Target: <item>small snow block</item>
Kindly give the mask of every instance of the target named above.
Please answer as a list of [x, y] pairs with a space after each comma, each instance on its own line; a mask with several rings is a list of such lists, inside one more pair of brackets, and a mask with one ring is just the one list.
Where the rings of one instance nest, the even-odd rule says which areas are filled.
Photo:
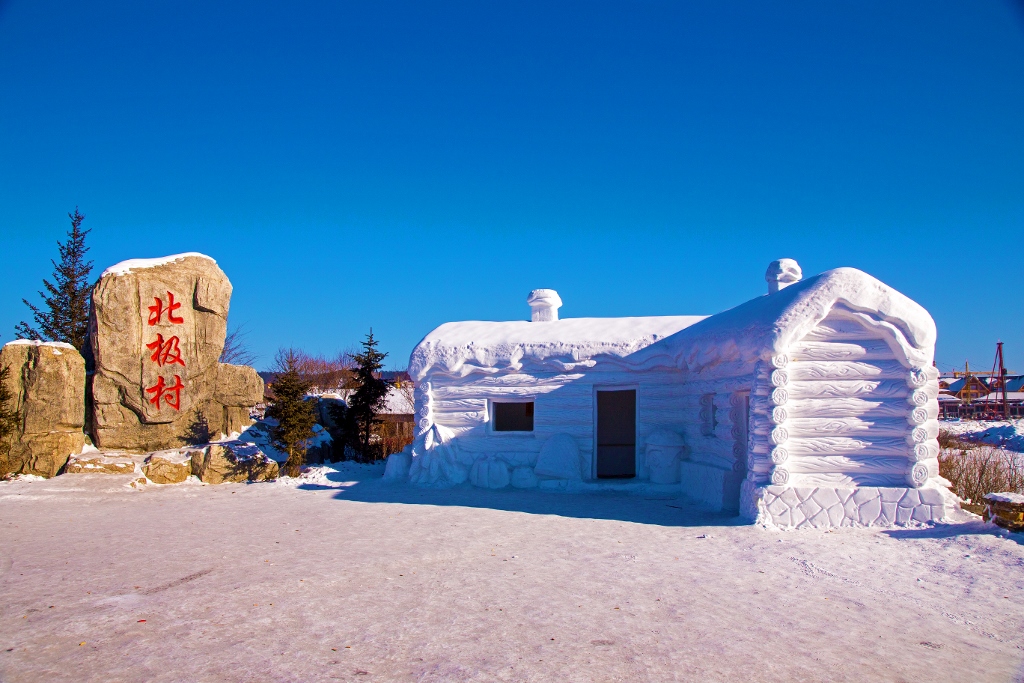
[[913, 509], [912, 518], [915, 521], [923, 523], [934, 521], [932, 510], [932, 506], [926, 505], [921, 505]]
[[882, 506], [880, 497], [876, 497], [869, 499], [859, 506], [858, 511], [858, 518], [861, 524], [868, 526], [872, 525], [879, 521], [882, 513]]
[[777, 515], [772, 514], [772, 520], [775, 525], [782, 527], [788, 527], [792, 526], [792, 516], [790, 508], [785, 508]]
[[903, 497], [907, 489], [905, 488], [892, 488], [886, 487], [878, 489], [883, 503], [898, 503]]
[[905, 507], [896, 507], [896, 524], [903, 525], [907, 524], [911, 520], [913, 512], [913, 508]]
[[812, 495], [813, 500], [825, 509], [841, 504], [841, 500], [835, 490], [830, 488], [818, 488]]
[[809, 488], [803, 487], [801, 488], [793, 488], [793, 490], [800, 501], [803, 502], [811, 498], [816, 488]]
[[826, 509], [831, 526], [837, 527], [840, 526], [845, 516], [844, 506], [838, 503]]
[[796, 508], [802, 501], [793, 488], [786, 488], [778, 495], [786, 504], [790, 508]]
[[473, 485], [481, 488], [494, 489], [506, 488], [510, 482], [510, 476], [509, 469], [506, 463], [494, 457], [488, 457], [475, 461], [470, 471], [470, 480]]
[[879, 489], [872, 487], [856, 488], [853, 493], [853, 499], [858, 506], [862, 506], [869, 501], [879, 498]]
[[944, 500], [942, 492], [938, 489], [932, 488], [922, 488], [917, 491], [922, 503], [929, 505], [944, 505]]
[[898, 504], [899, 508], [913, 508], [918, 506], [921, 502], [920, 497], [916, 489], [908, 489], [904, 495], [900, 500]]
[[819, 513], [822, 509], [822, 507], [809, 498], [796, 507], [805, 518], [809, 519]]
[[881, 504], [882, 510], [878, 521], [883, 524], [891, 526], [895, 522], [896, 516], [896, 503], [888, 502], [883, 500]]
[[846, 500], [843, 505], [844, 513], [844, 517], [851, 520], [860, 520], [860, 515], [859, 508], [854, 500], [852, 496]]
[[511, 477], [511, 485], [515, 488], [525, 489], [528, 488], [534, 488], [538, 486], [538, 480], [532, 468], [524, 466], [514, 468]]
[[789, 508], [781, 498], [776, 497], [773, 501], [766, 506], [769, 513], [775, 518], [779, 516], [784, 512], [788, 512]]
[[808, 523], [815, 528], [828, 528], [832, 525], [827, 510], [823, 509], [808, 519]]
[[841, 501], [845, 505], [853, 496], [855, 492], [855, 489], [835, 489], [835, 490]]

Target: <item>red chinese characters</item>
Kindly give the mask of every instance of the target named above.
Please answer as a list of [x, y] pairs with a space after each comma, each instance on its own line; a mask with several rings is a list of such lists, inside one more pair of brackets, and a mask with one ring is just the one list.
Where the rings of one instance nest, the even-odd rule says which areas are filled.
[[181, 381], [180, 375], [174, 375], [175, 381], [172, 385], [167, 385], [163, 377], [158, 377], [158, 381], [156, 385], [145, 390], [147, 393], [154, 394], [149, 400], [159, 411], [161, 401], [176, 410], [180, 410], [180, 393], [184, 386]]
[[[151, 395], [148, 400], [157, 410], [161, 410], [161, 403], [176, 410], [181, 409], [181, 393], [184, 388], [180, 375], [175, 374], [173, 383], [168, 384], [163, 377], [157, 377], [157, 383], [153, 386], [145, 388], [145, 393]], [[159, 333], [153, 342], [146, 344], [146, 348], [152, 351], [149, 360], [156, 363], [158, 367], [177, 364], [186, 367], [181, 355], [179, 336], [174, 335], [166, 339]], [[184, 323], [184, 317], [174, 314], [183, 304], [175, 301], [173, 292], [167, 291], [167, 304], [159, 297], [154, 297], [154, 305], [148, 307], [149, 312], [148, 325], [154, 326], [162, 323], [165, 313], [167, 322], [175, 325]]]
[[185, 362], [182, 360], [179, 345], [179, 338], [176, 336], [172, 336], [165, 341], [162, 334], [157, 334], [157, 339], [151, 343], [146, 345], [147, 348], [153, 350], [153, 354], [149, 358], [160, 367], [165, 365], [177, 363], [185, 368]]
[[173, 292], [167, 291], [168, 303], [164, 308], [163, 300], [158, 297], [154, 297], [155, 305], [147, 307], [150, 312], [147, 325], [152, 326], [159, 324], [165, 312], [169, 323], [174, 324], [180, 324], [184, 323], [184, 318], [179, 316], [174, 316], [174, 311], [181, 307], [182, 303], [175, 303]]

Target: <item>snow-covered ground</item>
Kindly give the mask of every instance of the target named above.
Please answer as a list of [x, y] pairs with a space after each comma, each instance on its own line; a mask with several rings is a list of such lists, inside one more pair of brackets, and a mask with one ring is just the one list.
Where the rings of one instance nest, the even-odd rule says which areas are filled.
[[648, 490], [565, 494], [534, 491], [429, 490], [381, 482], [381, 467], [315, 468], [299, 479], [257, 484], [127, 486], [131, 475], [74, 475], [0, 483], [0, 681], [270, 681], [371, 680], [392, 681], [1024, 681], [1024, 539], [979, 522], [912, 529], [847, 529], [830, 533], [769, 531], [693, 507], [671, 493]]
[[1024, 452], [1024, 418], [1008, 421], [945, 420], [939, 422], [939, 430], [960, 435], [972, 441], [989, 444], [1011, 451]]

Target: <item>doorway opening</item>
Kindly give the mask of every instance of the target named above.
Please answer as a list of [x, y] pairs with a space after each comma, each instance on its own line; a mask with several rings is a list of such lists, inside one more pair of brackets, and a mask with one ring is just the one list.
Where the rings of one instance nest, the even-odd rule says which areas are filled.
[[636, 389], [631, 390], [621, 390], [597, 391], [597, 429], [596, 474], [598, 478], [632, 478], [636, 476]]

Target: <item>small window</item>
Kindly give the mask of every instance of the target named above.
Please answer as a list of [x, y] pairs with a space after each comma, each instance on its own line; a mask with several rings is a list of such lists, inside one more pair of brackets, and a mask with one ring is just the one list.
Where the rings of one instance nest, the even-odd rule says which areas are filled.
[[492, 405], [493, 411], [493, 430], [500, 432], [532, 432], [534, 428], [534, 402], [499, 403], [495, 401]]

